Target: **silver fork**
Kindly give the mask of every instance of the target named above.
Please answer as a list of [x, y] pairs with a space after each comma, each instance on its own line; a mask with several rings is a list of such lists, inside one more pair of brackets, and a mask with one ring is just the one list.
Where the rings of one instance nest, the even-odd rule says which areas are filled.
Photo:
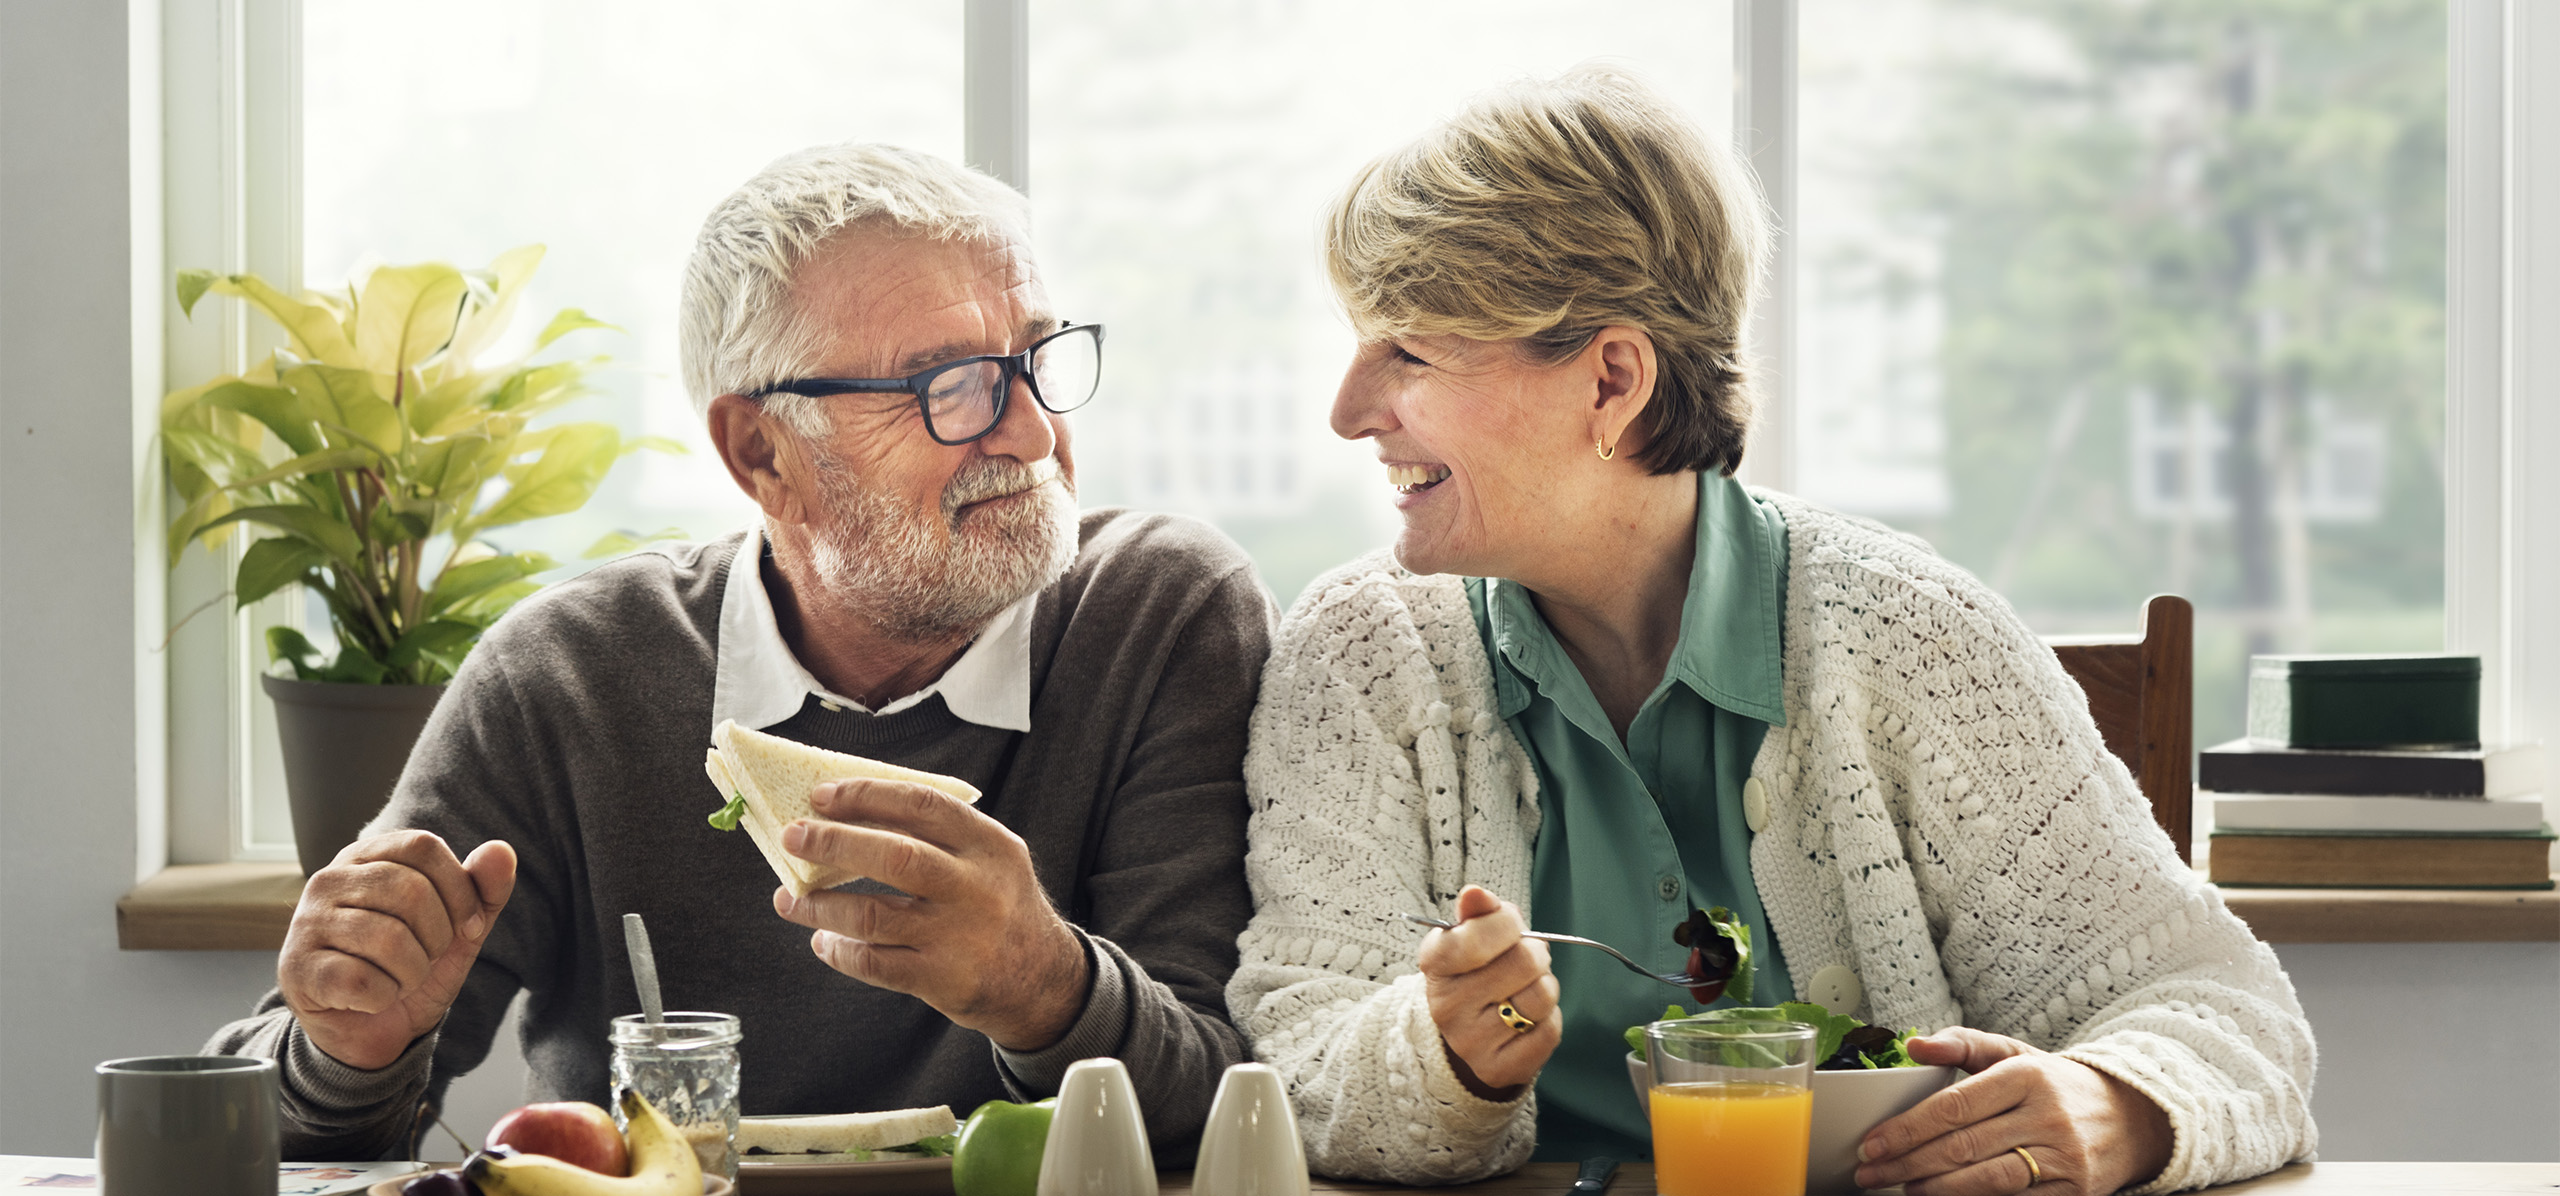
[[[1608, 944], [1584, 937], [1547, 932], [1523, 931], [1524, 937], [1550, 942], [1596, 948], [1608, 954], [1631, 971], [1648, 978], [1683, 989], [1693, 988], [1716, 982], [1707, 978], [1693, 976], [1685, 972], [1655, 973]], [[1445, 930], [1456, 929], [1455, 923], [1409, 913], [1400, 915], [1406, 921], [1426, 927]]]

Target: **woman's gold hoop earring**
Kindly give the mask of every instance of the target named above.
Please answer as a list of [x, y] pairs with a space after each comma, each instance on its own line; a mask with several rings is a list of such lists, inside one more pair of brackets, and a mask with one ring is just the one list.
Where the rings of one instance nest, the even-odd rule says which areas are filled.
[[1614, 458], [1614, 446], [1605, 446], [1602, 440], [1595, 438], [1595, 451], [1600, 460], [1607, 461]]

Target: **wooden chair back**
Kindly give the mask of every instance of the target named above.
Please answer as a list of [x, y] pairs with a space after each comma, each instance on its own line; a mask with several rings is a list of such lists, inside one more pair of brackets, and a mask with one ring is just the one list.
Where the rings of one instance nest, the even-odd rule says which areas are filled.
[[2182, 860], [2192, 862], [2193, 745], [2193, 609], [2190, 601], [2175, 595], [2157, 595], [2147, 601], [2138, 637], [2071, 636], [2046, 638], [2063, 667], [2083, 688], [2094, 720], [2108, 749], [2125, 763], [2151, 805], [2158, 824], [2169, 834]]

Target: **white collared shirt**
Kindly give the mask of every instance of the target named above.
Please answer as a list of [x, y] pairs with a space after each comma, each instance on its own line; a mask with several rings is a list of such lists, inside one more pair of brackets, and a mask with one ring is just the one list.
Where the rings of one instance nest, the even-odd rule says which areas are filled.
[[974, 724], [1019, 732], [1030, 730], [1029, 633], [1036, 592], [998, 613], [942, 675], [916, 692], [895, 699], [875, 711], [829, 690], [804, 667], [782, 637], [774, 608], [760, 575], [765, 539], [761, 527], [751, 530], [731, 566], [724, 592], [719, 622], [712, 730], [728, 719], [750, 729], [764, 729], [795, 716], [811, 694], [830, 706], [879, 715], [895, 714], [915, 706], [938, 693], [955, 716]]

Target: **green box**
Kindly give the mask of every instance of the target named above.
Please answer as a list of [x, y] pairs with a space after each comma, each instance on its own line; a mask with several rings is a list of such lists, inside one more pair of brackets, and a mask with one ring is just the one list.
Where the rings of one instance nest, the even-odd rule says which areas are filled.
[[2479, 747], [2478, 721], [2481, 662], [2476, 655], [2397, 654], [2393, 655], [2293, 655], [2253, 656], [2250, 665], [2247, 728], [2251, 740], [2293, 748], [2370, 749], [2466, 749]]

